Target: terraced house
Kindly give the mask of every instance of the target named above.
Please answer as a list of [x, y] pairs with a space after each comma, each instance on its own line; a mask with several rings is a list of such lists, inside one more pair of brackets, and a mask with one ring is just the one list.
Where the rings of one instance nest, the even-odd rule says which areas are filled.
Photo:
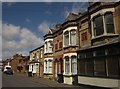
[[64, 83], [69, 84], [73, 84], [74, 82], [74, 78], [78, 78], [76, 77], [77, 73], [77, 55], [76, 51], [78, 50], [78, 35], [77, 24], [76, 20], [78, 17], [78, 15], [71, 13], [70, 13], [68, 17], [67, 17], [65, 21], [62, 25], [63, 31], [63, 50], [64, 66], [64, 75], [63, 73], [64, 77]]
[[44, 36], [44, 77], [48, 78], [53, 79], [53, 34], [54, 30], [49, 28], [49, 29], [48, 33]]
[[[53, 47], [54, 45], [53, 49], [54, 48], [53, 52], [54, 58], [54, 60], [53, 63], [54, 61], [53, 66], [53, 75], [54, 79], [60, 81], [58, 82], [63, 83], [63, 67], [64, 69], [63, 62], [63, 34], [62, 25], [61, 24], [57, 24], [55, 30], [53, 34], [54, 38], [53, 36]], [[59, 76], [59, 80], [58, 78]]]
[[[120, 79], [119, 81], [120, 75], [120, 2], [114, 3], [107, 2], [101, 3], [103, 2], [99, 2], [95, 3], [91, 3], [87, 13], [86, 14], [86, 15], [81, 16], [81, 21], [80, 19], [81, 27], [79, 31], [80, 31], [80, 48], [78, 52], [77, 50], [78, 58], [78, 83], [81, 84], [97, 86], [103, 87], [116, 88], [120, 88]], [[82, 20], [83, 17], [83, 20], [85, 16], [86, 17], [86, 21]], [[82, 30], [87, 31], [83, 33], [82, 33], [81, 29]], [[86, 25], [86, 28], [83, 27]]]
[[43, 70], [44, 56], [44, 45], [43, 45], [39, 47], [31, 51], [30, 50], [30, 55], [29, 68], [29, 72], [33, 72], [31, 73], [35, 76], [43, 77]]
[[43, 73], [45, 78], [51, 78], [55, 80], [58, 80], [58, 82], [68, 84], [74, 84], [72, 85], [78, 84], [89, 85], [103, 87], [111, 88], [115, 88], [119, 89], [120, 87], [120, 35], [120, 2], [95, 2], [93, 3], [91, 2], [89, 7], [88, 8], [85, 12], [76, 14], [72, 13], [71, 12], [62, 24], [57, 24], [54, 30], [50, 28], [49, 29], [48, 33], [44, 36], [44, 69]]

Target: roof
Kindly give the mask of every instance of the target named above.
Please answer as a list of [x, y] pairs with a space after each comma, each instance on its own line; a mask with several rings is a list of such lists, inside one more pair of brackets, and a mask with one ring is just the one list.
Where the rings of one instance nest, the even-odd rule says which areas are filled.
[[65, 20], [65, 21], [69, 21], [74, 20], [78, 18], [78, 15], [74, 13], [69, 13], [69, 14]]
[[30, 53], [43, 47], [45, 46], [43, 45], [34, 49], [29, 52]]

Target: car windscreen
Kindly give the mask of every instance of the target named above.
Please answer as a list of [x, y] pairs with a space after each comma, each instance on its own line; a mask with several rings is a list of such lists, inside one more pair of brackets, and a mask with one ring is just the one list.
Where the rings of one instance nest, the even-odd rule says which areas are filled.
[[6, 69], [12, 69], [10, 67], [6, 67]]

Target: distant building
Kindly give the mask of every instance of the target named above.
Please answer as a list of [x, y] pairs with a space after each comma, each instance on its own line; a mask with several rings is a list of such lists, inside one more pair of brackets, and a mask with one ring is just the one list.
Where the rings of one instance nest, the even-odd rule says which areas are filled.
[[29, 68], [29, 72], [32, 72], [34, 76], [44, 77], [43, 76], [43, 70], [44, 66], [43, 68], [44, 60], [44, 45], [41, 46], [31, 51], [30, 51], [29, 55], [30, 54]]
[[[26, 70], [27, 72], [26, 67], [29, 61], [29, 56], [22, 56], [22, 54], [15, 54], [11, 60], [10, 58], [10, 66], [11, 64], [13, 71], [14, 69], [14, 72], [26, 72]], [[23, 68], [19, 71], [18, 68], [18, 67], [22, 67]]]

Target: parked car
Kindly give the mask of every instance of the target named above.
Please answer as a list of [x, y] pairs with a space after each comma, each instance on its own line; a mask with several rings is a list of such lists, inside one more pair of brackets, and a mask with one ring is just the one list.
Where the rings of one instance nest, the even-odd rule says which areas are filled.
[[13, 71], [11, 66], [5, 66], [4, 69], [4, 73], [7, 74], [13, 75]]

